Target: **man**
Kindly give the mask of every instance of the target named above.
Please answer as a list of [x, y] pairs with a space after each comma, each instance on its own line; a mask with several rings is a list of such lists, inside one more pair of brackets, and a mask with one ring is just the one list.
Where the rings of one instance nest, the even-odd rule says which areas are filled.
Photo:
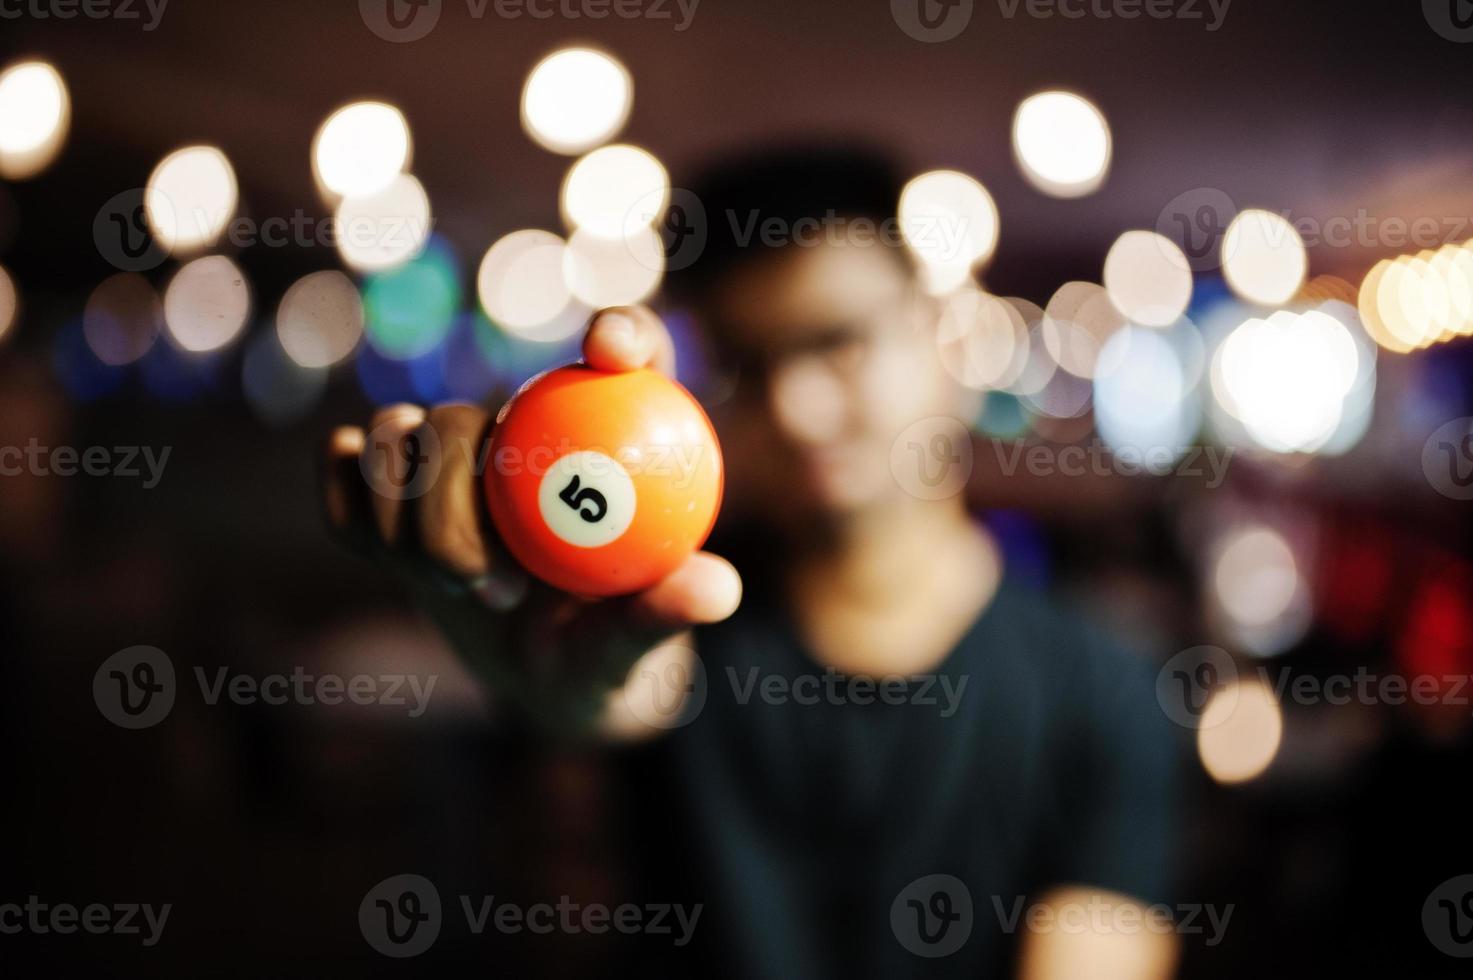
[[[385, 408], [363, 429], [339, 428], [329, 440], [327, 511], [331, 525], [401, 569], [453, 643], [493, 686], [544, 728], [650, 741], [621, 757], [650, 881], [683, 883], [705, 910], [697, 946], [709, 971], [756, 977], [900, 976], [1153, 977], [1169, 975], [1176, 955], [1170, 928], [1140, 907], [1164, 897], [1173, 743], [1144, 664], [1113, 649], [1047, 601], [1010, 582], [993, 541], [960, 497], [908, 492], [891, 468], [892, 449], [920, 419], [976, 417], [975, 396], [948, 375], [935, 339], [940, 305], [921, 289], [904, 250], [876, 230], [891, 226], [900, 187], [886, 163], [862, 153], [820, 150], [771, 154], [729, 164], [694, 189], [706, 212], [707, 241], [699, 260], [673, 283], [708, 337], [729, 394], [712, 412], [727, 462], [727, 498], [714, 546], [732, 560], [701, 552], [647, 592], [613, 601], [587, 602], [530, 582], [496, 546], [474, 470], [492, 419], [471, 405]], [[673, 369], [673, 343], [658, 317], [645, 307], [604, 310], [594, 317], [582, 347], [587, 363], [606, 370]], [[405, 501], [399, 460], [425, 456], [434, 485]], [[744, 235], [752, 228], [814, 228], [821, 236]]]

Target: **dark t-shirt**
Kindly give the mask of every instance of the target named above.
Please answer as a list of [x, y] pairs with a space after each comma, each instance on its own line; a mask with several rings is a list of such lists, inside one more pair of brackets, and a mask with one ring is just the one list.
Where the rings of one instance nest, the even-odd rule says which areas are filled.
[[685, 725], [631, 755], [636, 820], [650, 854], [664, 857], [645, 866], [644, 890], [703, 904], [695, 941], [678, 953], [663, 951], [649, 967], [673, 966], [741, 977], [788, 977], [1007, 976], [1027, 919], [1019, 914], [1052, 885], [1076, 884], [1159, 902], [1167, 889], [1172, 777], [1180, 736], [1155, 701], [1153, 671], [1142, 658], [1121, 652], [1044, 598], [1007, 582], [933, 676], [868, 684], [828, 670], [806, 654], [780, 601], [750, 593], [733, 619], [697, 633], [702, 673]]

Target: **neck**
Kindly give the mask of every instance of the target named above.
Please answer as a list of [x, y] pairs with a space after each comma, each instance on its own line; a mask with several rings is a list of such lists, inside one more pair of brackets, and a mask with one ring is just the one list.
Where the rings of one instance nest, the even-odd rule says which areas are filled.
[[904, 594], [931, 580], [939, 569], [952, 567], [958, 553], [973, 553], [986, 537], [972, 521], [959, 497], [935, 502], [906, 497], [889, 507], [877, 508], [847, 520], [799, 560], [794, 570], [799, 579], [822, 586], [833, 595], [868, 601]]

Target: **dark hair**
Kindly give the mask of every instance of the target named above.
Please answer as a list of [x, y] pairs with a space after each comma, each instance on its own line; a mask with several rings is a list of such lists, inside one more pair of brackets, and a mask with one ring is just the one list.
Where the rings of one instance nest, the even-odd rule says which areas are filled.
[[[899, 170], [886, 154], [863, 144], [829, 143], [770, 147], [723, 159], [688, 184], [689, 195], [677, 191], [662, 229], [672, 270], [667, 284], [674, 295], [686, 301], [700, 297], [735, 266], [771, 252], [776, 247], [759, 232], [763, 224], [774, 219], [789, 230], [802, 220], [867, 219], [880, 223], [894, 220], [902, 183]], [[697, 220], [704, 222], [705, 242], [686, 240]], [[681, 268], [681, 249], [701, 246], [699, 254]], [[698, 205], [701, 213], [693, 217], [683, 212]]]

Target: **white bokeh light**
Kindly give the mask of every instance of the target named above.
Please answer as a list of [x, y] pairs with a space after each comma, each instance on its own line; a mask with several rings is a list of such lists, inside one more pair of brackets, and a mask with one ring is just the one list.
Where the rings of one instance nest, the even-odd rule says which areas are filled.
[[154, 237], [165, 250], [176, 255], [185, 255], [213, 245], [235, 214], [238, 202], [238, 185], [234, 171], [223, 151], [213, 146], [197, 145], [182, 148], [168, 155], [156, 167], [148, 179], [144, 201], [147, 218]]
[[553, 53], [539, 63], [530, 73], [522, 93], [521, 122], [529, 136], [546, 149], [563, 154], [578, 154], [598, 146], [616, 135], [627, 119], [632, 106], [632, 80], [623, 65], [604, 53], [586, 48], [569, 48]]
[[669, 199], [670, 183], [666, 168], [649, 152], [634, 146], [619, 144], [598, 149], [579, 159], [570, 169], [562, 185], [561, 196], [562, 215], [571, 230], [583, 230], [606, 239], [622, 239], [636, 227], [648, 226], [658, 219]]
[[335, 217], [338, 252], [344, 263], [354, 270], [364, 272], [384, 271], [401, 265], [417, 256], [428, 240], [432, 222], [430, 203], [422, 184], [412, 174], [399, 174], [384, 188], [369, 195], [344, 197], [336, 209]]
[[1108, 124], [1102, 112], [1090, 101], [1076, 94], [1062, 91], [1047, 91], [1030, 96], [1019, 105], [1013, 120], [1012, 139], [1015, 156], [1025, 177], [1040, 191], [1053, 197], [1068, 198], [1084, 196], [1096, 190], [1107, 176], [1112, 154], [1112, 140]]
[[202, 352], [219, 349], [234, 340], [244, 328], [251, 311], [250, 290], [243, 271], [228, 258], [216, 255], [196, 259], [181, 267], [170, 280], [164, 295], [164, 316], [169, 335], [177, 345], [187, 351]]
[[276, 315], [276, 331], [282, 352], [299, 366], [306, 368], [326, 368], [344, 359], [356, 348], [364, 330], [364, 309], [359, 291], [347, 276], [335, 269], [309, 273], [291, 285], [279, 302]]
[[43, 61], [23, 61], [8, 66], [0, 74], [0, 177], [13, 180], [25, 179], [39, 173], [54, 159], [65, 141], [70, 119], [70, 97], [63, 78], [55, 67]]
[[408, 125], [401, 111], [383, 102], [357, 102], [336, 110], [319, 127], [312, 146], [312, 163], [315, 176], [322, 188], [338, 197], [371, 195], [383, 190], [409, 165], [411, 151], [411, 141]]
[[980, 182], [958, 171], [938, 170], [921, 174], [909, 181], [901, 192], [898, 208], [898, 218], [906, 245], [922, 265], [928, 286], [934, 294], [951, 292], [968, 281], [974, 268], [986, 262], [996, 249], [999, 235], [999, 216], [994, 200]]
[[1117, 309], [1135, 324], [1154, 327], [1168, 327], [1184, 314], [1191, 300], [1193, 285], [1191, 271], [1186, 257], [1174, 243], [1157, 232], [1135, 230], [1122, 233], [1106, 256], [1103, 273], [1104, 285]]
[[1221, 251], [1224, 275], [1234, 292], [1246, 301], [1265, 306], [1278, 306], [1292, 298], [1304, 283], [1307, 274], [1308, 258], [1303, 240], [1289, 221], [1280, 215], [1259, 209], [1248, 209], [1238, 214], [1230, 224], [1224, 236]]
[[477, 275], [477, 292], [482, 308], [490, 319], [507, 332], [525, 339], [548, 341], [565, 339], [583, 326], [590, 311], [573, 297], [565, 276], [567, 243], [554, 233], [537, 229], [523, 229], [506, 235], [491, 246], [481, 261]]

